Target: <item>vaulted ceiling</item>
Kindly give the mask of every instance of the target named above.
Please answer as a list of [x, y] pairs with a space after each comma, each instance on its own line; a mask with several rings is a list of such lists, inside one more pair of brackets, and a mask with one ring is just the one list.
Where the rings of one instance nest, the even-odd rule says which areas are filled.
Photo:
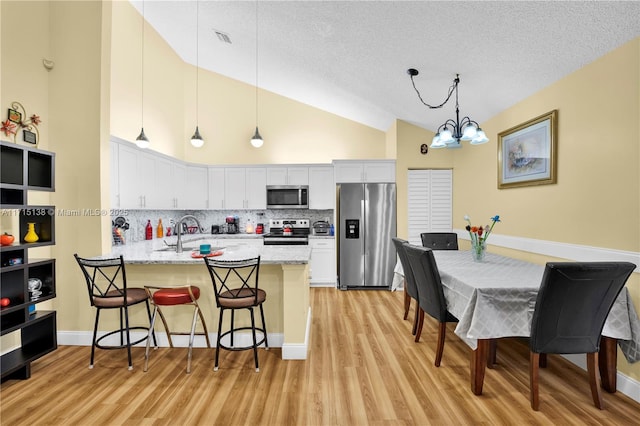
[[459, 99], [461, 113], [481, 123], [554, 82], [640, 35], [640, 2], [564, 1], [237, 1], [185, 0], [179, 1], [137, 0], [131, 2], [145, 18], [186, 62], [262, 88], [382, 130], [387, 130], [395, 119], [401, 119], [434, 131], [447, 119], [455, 115], [455, 104], [451, 101], [439, 111], [421, 105], [405, 70], [415, 68], [421, 72], [414, 80], [426, 103], [441, 104], [456, 74], [460, 74]]

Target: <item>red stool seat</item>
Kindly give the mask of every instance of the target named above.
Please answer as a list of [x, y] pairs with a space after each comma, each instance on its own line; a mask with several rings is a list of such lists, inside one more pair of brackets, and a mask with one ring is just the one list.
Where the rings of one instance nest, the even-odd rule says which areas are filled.
[[160, 289], [153, 294], [153, 301], [156, 305], [165, 306], [172, 306], [193, 303], [189, 291], [189, 287], [196, 301], [200, 296], [200, 289], [196, 286], [190, 286], [188, 287]]

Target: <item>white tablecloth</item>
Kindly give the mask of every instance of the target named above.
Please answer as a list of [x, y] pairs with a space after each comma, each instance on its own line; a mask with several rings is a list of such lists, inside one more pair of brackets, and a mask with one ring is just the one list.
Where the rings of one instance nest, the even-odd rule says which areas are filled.
[[[444, 251], [433, 251], [440, 274], [449, 311], [460, 320], [454, 332], [474, 350], [477, 345], [477, 339], [484, 339], [519, 336], [526, 337], [530, 335], [532, 315], [545, 267], [540, 265], [490, 253], [486, 253], [484, 262], [474, 262], [470, 251]], [[603, 336], [616, 338], [628, 362], [640, 361], [640, 321], [628, 293], [626, 286], [614, 304], [603, 329]], [[395, 269], [398, 274], [403, 274], [402, 267], [399, 262]]]

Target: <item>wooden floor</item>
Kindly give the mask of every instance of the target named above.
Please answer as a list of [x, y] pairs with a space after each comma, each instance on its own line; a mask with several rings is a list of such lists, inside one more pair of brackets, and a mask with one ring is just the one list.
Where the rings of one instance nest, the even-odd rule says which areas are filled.
[[213, 350], [195, 349], [191, 375], [185, 374], [186, 348], [162, 348], [152, 354], [149, 373], [142, 372], [143, 348], [134, 348], [134, 371], [127, 371], [125, 351], [97, 351], [95, 369], [88, 370], [89, 347], [62, 347], [32, 364], [32, 378], [25, 381], [8, 381], [2, 384], [0, 420], [2, 425], [76, 424], [81, 425], [121, 424], [212, 425], [375, 425], [552, 424], [556, 425], [587, 424], [627, 425], [640, 424], [640, 404], [621, 394], [604, 393], [605, 411], [593, 407], [586, 373], [558, 357], [549, 357], [549, 368], [540, 371], [540, 412], [530, 410], [528, 395], [528, 349], [523, 342], [512, 339], [500, 341], [497, 368], [487, 371], [483, 396], [471, 394], [469, 382], [470, 349], [453, 334], [453, 328], [449, 328], [441, 368], [434, 367], [435, 323], [426, 319], [421, 342], [414, 344], [410, 321], [402, 321], [402, 292], [341, 290], [316, 288], [311, 291], [312, 315], [311, 349], [307, 361], [281, 361], [281, 349], [259, 350], [260, 372], [254, 372], [251, 352], [222, 352], [220, 371], [213, 372]]

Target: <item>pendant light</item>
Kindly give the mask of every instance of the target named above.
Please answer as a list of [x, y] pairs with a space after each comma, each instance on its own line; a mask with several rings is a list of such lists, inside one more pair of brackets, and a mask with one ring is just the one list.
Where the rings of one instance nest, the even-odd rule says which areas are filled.
[[144, 0], [143, 0], [142, 5], [142, 32], [141, 55], [141, 110], [141, 121], [142, 125], [140, 134], [136, 137], [136, 145], [140, 148], [144, 149], [149, 147], [150, 142], [144, 132], [144, 40], [145, 18], [145, 4]]
[[264, 143], [263, 139], [260, 134], [258, 128], [258, 1], [256, 0], [256, 4], [255, 6], [256, 10], [255, 15], [256, 21], [255, 26], [256, 24], [256, 68], [255, 101], [255, 105], [256, 111], [255, 115], [256, 119], [256, 125], [255, 132], [253, 136], [250, 141], [252, 146], [256, 148], [260, 148]]
[[199, 53], [199, 1], [196, 1], [196, 128], [194, 133], [190, 141], [192, 146], [196, 148], [201, 148], [204, 144], [204, 140], [200, 134], [198, 125], [199, 117]]

